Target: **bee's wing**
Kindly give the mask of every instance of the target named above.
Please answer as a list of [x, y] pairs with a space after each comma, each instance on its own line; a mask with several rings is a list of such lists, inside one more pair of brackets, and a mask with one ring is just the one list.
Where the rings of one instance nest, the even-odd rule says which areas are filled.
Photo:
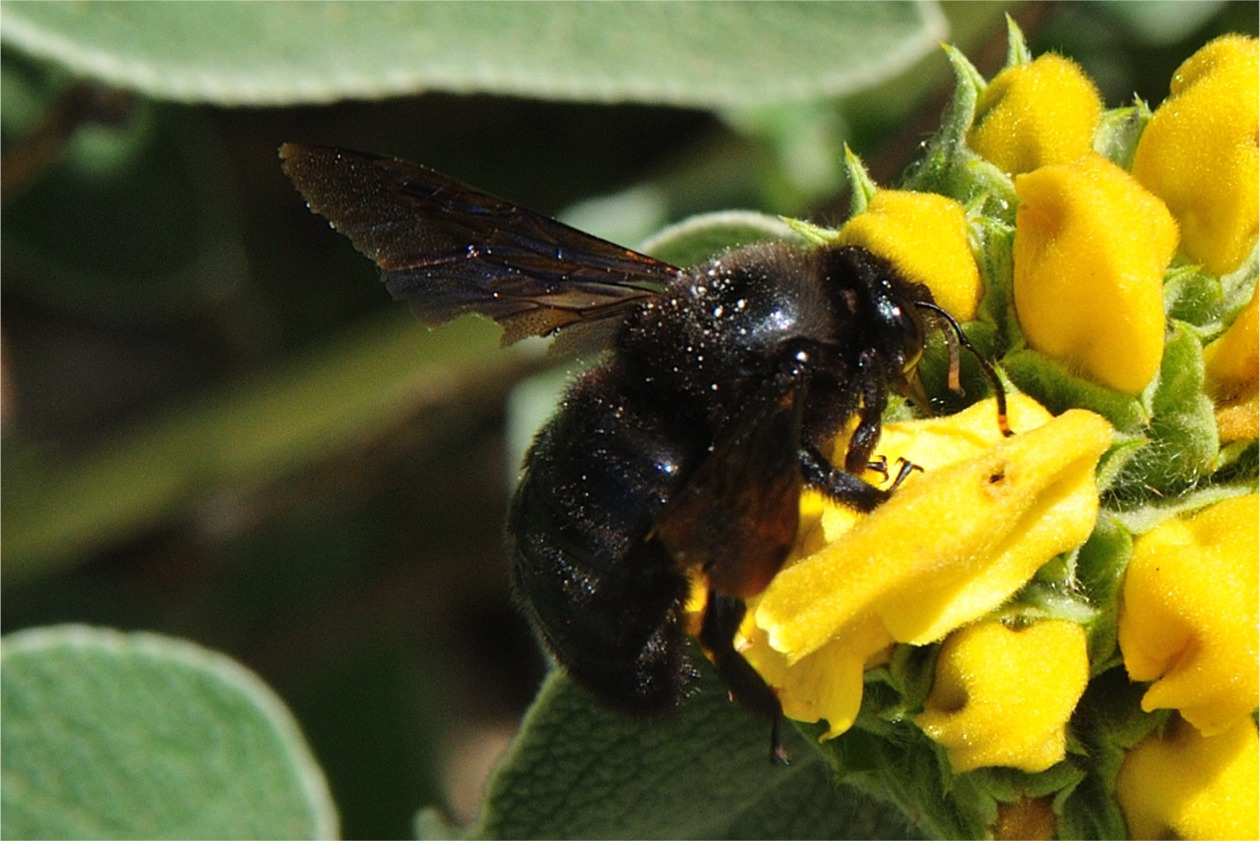
[[707, 575], [710, 588], [722, 595], [746, 599], [762, 591], [779, 570], [797, 535], [800, 493], [804, 485], [800, 456], [804, 387], [799, 377], [768, 377], [744, 410], [737, 416], [696, 471], [671, 498], [655, 521], [653, 532], [682, 566], [699, 566]]
[[488, 194], [425, 167], [390, 158], [333, 148], [287, 143], [279, 149], [283, 167], [314, 211], [324, 216], [380, 267], [388, 289], [397, 300], [406, 300], [420, 320], [434, 325], [466, 312], [484, 313], [505, 328], [505, 342], [531, 335], [546, 335], [572, 324], [619, 317], [638, 301], [654, 295], [681, 273], [676, 267], [592, 236]]

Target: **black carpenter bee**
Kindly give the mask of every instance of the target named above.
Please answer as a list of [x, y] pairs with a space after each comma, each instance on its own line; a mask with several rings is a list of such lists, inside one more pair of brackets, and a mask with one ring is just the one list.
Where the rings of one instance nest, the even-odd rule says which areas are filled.
[[[709, 589], [699, 639], [734, 698], [772, 724], [772, 756], [781, 761], [779, 698], [733, 647], [747, 598], [760, 593], [776, 575], [797, 535], [799, 496], [806, 485], [862, 512], [874, 509], [892, 493], [858, 477], [873, 458], [890, 392], [922, 397], [917, 368], [925, 343], [925, 320], [949, 328], [974, 353], [957, 324], [934, 304], [928, 288], [905, 279], [886, 262], [860, 247], [829, 245], [803, 250], [781, 243], [738, 247], [692, 269], [679, 268], [589, 235], [415, 164], [357, 152], [290, 143], [280, 147], [284, 170], [311, 206], [380, 266], [387, 290], [426, 323], [435, 325], [470, 311], [491, 317], [505, 327], [504, 342], [592, 324], [613, 325], [610, 352], [570, 384], [558, 411], [533, 442], [511, 508], [508, 526], [514, 593], [545, 645], [568, 673], [609, 707], [648, 714], [677, 705], [694, 673], [685, 642], [682, 612], [692, 571], [702, 571]], [[858, 422], [841, 467], [833, 466], [820, 449], [856, 414]], [[991, 367], [976, 355], [999, 396], [1000, 421], [1006, 432], [1001, 387]], [[903, 462], [891, 488], [912, 468]]]

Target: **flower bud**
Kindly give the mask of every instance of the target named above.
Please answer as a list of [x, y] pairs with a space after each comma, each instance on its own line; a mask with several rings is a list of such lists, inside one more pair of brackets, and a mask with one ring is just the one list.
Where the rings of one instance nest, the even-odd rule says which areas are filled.
[[946, 749], [952, 769], [956, 774], [987, 766], [1013, 767], [1031, 773], [1043, 771], [1066, 757], [1066, 725], [1087, 684], [1089, 673], [1085, 631], [1080, 625], [1065, 621], [1045, 621], [1014, 629], [995, 621], [985, 621], [956, 631], [947, 638], [937, 657], [935, 681], [923, 712], [914, 719], [927, 735]]
[[1227, 331], [1204, 348], [1205, 384], [1208, 393], [1215, 403], [1218, 433], [1221, 443], [1255, 439], [1260, 431], [1260, 331], [1258, 327], [1258, 298], [1260, 287], [1257, 287], [1249, 303], [1237, 316]]
[[1142, 700], [1143, 710], [1173, 708], [1207, 736], [1222, 732], [1255, 711], [1260, 687], [1256, 664], [1260, 657], [1257, 558], [1260, 554], [1260, 496], [1253, 494], [1222, 501], [1187, 519], [1169, 520], [1137, 539], [1125, 576], [1118, 625], [1118, 640], [1130, 678], [1136, 681], [1155, 681]]
[[1163, 275], [1175, 251], [1178, 231], [1166, 207], [1124, 171], [1100, 156], [1091, 154], [1071, 164], [1048, 166], [1014, 179], [1019, 201], [1013, 255], [1015, 309], [1028, 344], [1088, 378], [1125, 394], [1136, 395], [1150, 382], [1160, 365], [1164, 340]]
[[968, 223], [962, 205], [953, 199], [934, 193], [888, 190], [877, 190], [863, 213], [850, 219], [839, 231], [838, 242], [861, 246], [891, 262], [910, 279], [928, 286], [937, 304], [961, 322], [973, 320], [983, 291], [978, 270], [968, 242]]
[[1260, 745], [1255, 724], [1246, 716], [1219, 735], [1206, 737], [1184, 721], [1177, 721], [1167, 735], [1153, 734], [1126, 754], [1116, 782], [1116, 795], [1133, 838], [1228, 839], [1257, 838], [1260, 834], [1258, 815], [1257, 777], [1260, 772]]
[[1158, 108], [1139, 141], [1132, 167], [1135, 178], [1166, 203], [1180, 225], [1183, 253], [1213, 274], [1226, 274], [1239, 266], [1256, 245], [1260, 192], [1260, 150], [1257, 146], [1257, 132], [1260, 125], [1260, 89], [1257, 40], [1232, 34], [1210, 42], [1182, 64], [1173, 77], [1170, 97]]
[[967, 135], [967, 143], [973, 150], [1008, 174], [1028, 172], [1046, 165], [1068, 163], [1089, 152], [1102, 112], [1101, 98], [1093, 83], [1073, 61], [1055, 54], [1045, 54], [1030, 63], [1008, 67], [997, 75], [977, 100], [977, 115]]

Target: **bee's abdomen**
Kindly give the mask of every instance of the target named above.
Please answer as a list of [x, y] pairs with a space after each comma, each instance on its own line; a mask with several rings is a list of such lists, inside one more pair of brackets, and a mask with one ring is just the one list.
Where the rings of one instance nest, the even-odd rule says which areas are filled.
[[706, 447], [692, 429], [678, 428], [685, 413], [609, 384], [618, 379], [607, 365], [588, 372], [571, 386], [563, 406], [540, 433], [527, 459], [526, 471], [513, 501], [508, 532], [513, 546], [513, 585], [518, 601], [561, 666], [608, 705], [636, 712], [648, 712], [676, 705], [692, 672], [686, 656], [680, 612], [688, 590], [688, 580], [658, 541], [650, 538], [652, 522], [680, 479]]

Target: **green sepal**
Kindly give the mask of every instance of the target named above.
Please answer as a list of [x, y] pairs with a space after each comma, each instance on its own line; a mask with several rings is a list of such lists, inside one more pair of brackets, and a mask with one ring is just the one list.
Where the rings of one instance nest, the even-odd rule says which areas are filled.
[[1140, 432], [1151, 416], [1138, 399], [1074, 375], [1061, 363], [1035, 350], [1024, 348], [1008, 355], [1002, 361], [1003, 369], [1020, 390], [1028, 394], [1056, 415], [1074, 407], [1088, 409], [1105, 417], [1121, 432]]
[[1013, 223], [984, 215], [981, 211], [982, 200], [967, 207], [969, 239], [985, 291], [979, 307], [979, 315], [982, 320], [996, 325], [998, 332], [994, 348], [995, 355], [1000, 355], [1010, 349], [1022, 335], [1015, 312], [1013, 290], [1013, 246], [1015, 231]]
[[973, 777], [975, 786], [999, 802], [1014, 802], [1022, 797], [1033, 798], [1049, 795], [1078, 784], [1085, 774], [1069, 760], [1057, 762], [1045, 771], [1030, 773], [1011, 768], [992, 767], [977, 769], [964, 776]]
[[1117, 433], [1111, 446], [1100, 459], [1096, 472], [1096, 484], [1100, 497], [1108, 494], [1122, 478], [1125, 468], [1141, 448], [1148, 446], [1152, 443], [1145, 435], [1135, 434]]
[[1257, 279], [1260, 274], [1260, 241], [1258, 241], [1248, 256], [1238, 268], [1228, 274], [1221, 276], [1222, 296], [1220, 304], [1220, 311], [1224, 320], [1228, 322], [1232, 320], [1236, 313], [1248, 304], [1257, 287]]
[[1207, 274], [1194, 265], [1181, 264], [1172, 266], [1165, 275], [1163, 290], [1164, 309], [1170, 319], [1175, 319], [1202, 328], [1202, 332], [1210, 334], [1223, 331], [1222, 316], [1223, 288], [1219, 277]]
[[1015, 201], [1013, 183], [1007, 175], [969, 149], [964, 138], [976, 115], [976, 106], [979, 94], [988, 85], [974, 66], [957, 50], [947, 45], [945, 50], [956, 78], [955, 92], [942, 117], [941, 127], [928, 142], [921, 158], [907, 176], [903, 185], [903, 189], [938, 193], [952, 197], [966, 205], [982, 200], [986, 213], [1013, 221]]
[[1087, 649], [1092, 677], [1119, 663], [1116, 632], [1119, 590], [1128, 561], [1131, 556], [1133, 542], [1131, 533], [1105, 510], [1098, 517], [1091, 535], [1077, 553], [1074, 578], [1083, 593], [1095, 610], [1093, 618], [1085, 624], [1087, 635]]
[[1213, 480], [1222, 483], [1241, 482], [1254, 490], [1257, 483], [1257, 475], [1260, 471], [1260, 460], [1256, 438], [1248, 441], [1236, 441], [1222, 447], [1214, 465]]
[[1132, 162], [1140, 137], [1152, 115], [1151, 111], [1144, 101], [1136, 100], [1134, 105], [1104, 111], [1093, 138], [1093, 150], [1107, 158], [1113, 163], [1127, 171], [1131, 170]]
[[1059, 838], [1122, 838], [1128, 836], [1127, 825], [1113, 795], [1116, 779], [1126, 751], [1167, 720], [1167, 712], [1144, 713], [1139, 704], [1146, 687], [1129, 682], [1123, 667], [1115, 667], [1092, 678], [1072, 718], [1071, 725], [1090, 761], [1091, 773], [1079, 784], [1064, 794], [1056, 809], [1060, 815]]
[[850, 188], [850, 217], [856, 216], [865, 211], [878, 188], [862, 161], [846, 143], [844, 150], [844, 165], [847, 178]]
[[1026, 65], [1032, 62], [1032, 56], [1027, 44], [1022, 30], [1008, 13], [1006, 18], [1008, 42], [1006, 59], [1004, 68]]
[[1009, 621], [1061, 620], [1084, 626], [1089, 625], [1097, 615], [1097, 610], [1078, 592], [1074, 590], [1070, 572], [1075, 563], [1075, 551], [1051, 560], [997, 614], [997, 618]]
[[1257, 492], [1254, 467], [1243, 479], [1226, 483], [1205, 484], [1202, 488], [1166, 498], [1159, 498], [1150, 503], [1111, 512], [1114, 519], [1134, 535], [1142, 535], [1167, 520], [1175, 517], [1188, 515], [1221, 501], [1239, 496]]
[[1110, 496], [1119, 500], [1131, 502], [1138, 499], [1170, 497], [1183, 493], [1211, 473], [1219, 448], [1212, 402], [1204, 393], [1204, 371], [1201, 342], [1195, 330], [1185, 322], [1170, 321], [1171, 331], [1166, 341], [1159, 376], [1151, 397], [1151, 418], [1146, 430], [1152, 444], [1136, 451], [1111, 488]]
[[[926, 391], [931, 399], [934, 414], [938, 416], [954, 414], [992, 395], [991, 385], [972, 353], [959, 349], [960, 378], [961, 392], [955, 392], [948, 388], [949, 356], [945, 339], [934, 335], [929, 341], [919, 365], [918, 370]], [[963, 325], [964, 333], [982, 357], [992, 359], [997, 356], [998, 332], [994, 325], [981, 321], [972, 321]]]
[[782, 221], [796, 234], [802, 238], [810, 245], [817, 246], [833, 242], [837, 239], [838, 233], [837, 229], [821, 226], [805, 220], [787, 217], [781, 217]]
[[889, 682], [899, 694], [902, 707], [908, 711], [916, 712], [921, 710], [929, 694], [935, 678], [936, 657], [939, 651], [939, 645], [922, 646], [900, 645], [894, 647], [892, 655], [886, 669], [889, 676]]

